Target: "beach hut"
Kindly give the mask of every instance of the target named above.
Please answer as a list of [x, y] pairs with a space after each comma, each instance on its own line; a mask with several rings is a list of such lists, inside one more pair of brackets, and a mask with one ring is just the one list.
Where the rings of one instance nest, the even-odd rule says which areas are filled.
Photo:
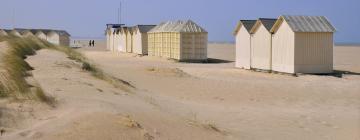
[[236, 39], [236, 61], [235, 66], [239, 68], [250, 69], [251, 69], [251, 36], [250, 31], [255, 24], [256, 22], [256, 20], [240, 20], [234, 32], [234, 35]]
[[119, 34], [119, 38], [120, 44], [119, 42], [118, 50], [121, 52], [127, 52], [126, 49], [127, 38], [125, 30], [127, 29], [124, 29], [128, 27], [122, 27], [118, 29]]
[[251, 37], [251, 68], [261, 70], [265, 70], [270, 71], [271, 69], [272, 63], [271, 65], [272, 59], [272, 51], [271, 53], [272, 47], [272, 34], [270, 31], [277, 19], [273, 19], [261, 18], [257, 20], [250, 33], [252, 34]]
[[119, 52], [120, 40], [120, 33], [119, 29], [115, 29], [113, 33], [113, 39], [114, 43], [113, 41], [113, 46], [112, 50], [115, 52]]
[[202, 61], [207, 60], [207, 50], [208, 32], [198, 25], [189, 19], [188, 21], [172, 21], [164, 22], [155, 27], [148, 32], [148, 54], [151, 56], [158, 56], [162, 57], [169, 58], [181, 61]]
[[132, 28], [128, 27], [126, 28], [124, 28], [124, 33], [126, 33], [126, 52], [128, 53], [132, 53], [133, 51], [133, 38], [132, 33], [133, 35]]
[[20, 33], [22, 37], [35, 37], [33, 33], [32, 33], [30, 29], [26, 29], [16, 28], [14, 29]]
[[114, 30], [115, 29], [111, 28], [107, 30], [107, 44], [106, 42], [107, 46], [107, 50], [112, 51], [113, 51], [114, 41]]
[[54, 31], [49, 31], [47, 34], [47, 41], [53, 44], [59, 45], [60, 43], [60, 39], [58, 38], [60, 38], [59, 34], [58, 34]]
[[138, 25], [133, 27], [132, 26], [132, 31], [133, 53], [137, 54], [144, 55], [148, 54], [148, 39], [147, 32], [149, 31], [157, 25]]
[[46, 35], [43, 31], [34, 29], [32, 30], [31, 30], [34, 35], [35, 36], [40, 39], [43, 40], [47, 40], [47, 39]]
[[310, 73], [314, 74], [319, 73], [331, 73], [333, 70], [333, 47], [334, 45], [333, 36], [335, 29], [327, 19], [323, 16], [280, 16], [271, 30], [273, 33], [273, 58], [272, 62], [274, 71], [289, 73]]
[[43, 29], [40, 31], [42, 31], [47, 34], [46, 35], [47, 41], [56, 45], [66, 46], [70, 46], [70, 34], [63, 30], [53, 30]]
[[105, 30], [106, 38], [106, 50], [109, 50], [109, 52], [111, 47], [109, 46], [111, 46], [110, 41], [111, 43], [111, 36], [112, 36], [111, 32], [112, 32], [110, 28], [108, 28]]
[[59, 44], [62, 46], [70, 46], [70, 40], [71, 40], [70, 38], [71, 36], [67, 31], [63, 30], [56, 30], [56, 31], [59, 36]]
[[16, 30], [12, 29], [14, 30], [10, 30], [8, 31], [8, 35], [12, 35], [18, 37], [22, 37], [21, 33], [20, 33]]
[[117, 31], [119, 27], [120, 28], [125, 24], [106, 24], [106, 32], [105, 30], [106, 38], [106, 49], [110, 51], [117, 51], [118, 46], [115, 46], [115, 41], [117, 45], [118, 44], [119, 44], [115, 38], [116, 32], [117, 34], [116, 29]]
[[8, 34], [8, 30], [4, 29], [0, 29], [0, 36], [7, 36]]

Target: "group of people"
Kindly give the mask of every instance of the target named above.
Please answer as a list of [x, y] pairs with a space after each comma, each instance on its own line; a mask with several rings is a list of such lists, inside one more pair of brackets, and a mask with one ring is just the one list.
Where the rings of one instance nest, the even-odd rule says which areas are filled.
[[89, 43], [89, 47], [95, 47], [95, 40], [90, 40]]

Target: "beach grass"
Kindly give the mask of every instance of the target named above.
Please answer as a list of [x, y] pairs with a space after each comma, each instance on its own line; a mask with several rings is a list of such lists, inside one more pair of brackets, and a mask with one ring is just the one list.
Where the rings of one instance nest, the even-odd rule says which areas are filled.
[[[126, 92], [132, 93], [132, 91], [135, 87], [128, 82], [117, 78], [105, 73], [81, 53], [69, 47], [63, 46], [54, 45], [46, 41], [35, 38], [23, 38], [12, 36], [8, 36], [6, 37], [0, 37], [0, 42], [7, 41], [8, 47], [0, 49], [5, 49], [0, 56], [0, 97], [13, 97], [17, 99], [37, 99], [46, 102], [50, 104], [54, 101], [52, 98], [46, 96], [44, 92], [40, 86], [33, 86], [35, 85], [39, 85], [35, 83], [29, 84], [26, 79], [28, 76], [32, 76], [30, 71], [34, 69], [24, 60], [31, 55], [35, 55], [37, 50], [44, 49], [51, 49], [65, 53], [69, 58], [81, 64], [82, 70], [89, 72], [93, 76], [98, 79], [103, 80], [110, 83], [115, 87], [120, 89]], [[31, 89], [35, 88], [35, 90]]]
[[[36, 51], [46, 46], [40, 44], [33, 38], [22, 38], [10, 36], [11, 37], [1, 37], [1, 41], [7, 41], [8, 47], [0, 49], [6, 49], [1, 53], [0, 64], [1, 68], [0, 69], [0, 97], [13, 97], [17, 99], [31, 99], [39, 97], [33, 93], [32, 95], [31, 89], [36, 87], [32, 85], [27, 82], [26, 78], [31, 75], [30, 71], [33, 69], [25, 60], [27, 56], [36, 54]], [[46, 96], [45, 94], [40, 96]]]

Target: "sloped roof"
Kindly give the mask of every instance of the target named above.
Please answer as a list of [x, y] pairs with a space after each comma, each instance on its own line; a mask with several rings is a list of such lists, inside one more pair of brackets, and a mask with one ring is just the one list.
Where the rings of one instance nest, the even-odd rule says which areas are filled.
[[134, 32], [135, 31], [139, 30], [141, 34], [142, 33], [147, 33], [148, 32], [155, 27], [157, 26], [155, 25], [137, 25], [133, 27]]
[[125, 33], [129, 32], [132, 33], [133, 31], [133, 27], [124, 26], [120, 28], [118, 28], [120, 32], [121, 33]]
[[60, 30], [44, 29], [29, 29], [19, 28], [15, 28], [14, 30], [22, 34], [23, 33], [26, 31], [29, 31], [33, 33], [34, 34], [35, 34], [40, 31], [44, 33], [45, 34], [49, 34], [50, 32], [54, 32], [60, 35], [61, 36], [65, 35], [67, 36], [71, 36], [69, 33], [64, 30]]
[[198, 25], [194, 22], [190, 20], [184, 21], [180, 21], [181, 20], [177, 21], [170, 21], [161, 23], [149, 31], [150, 33], [159, 32], [200, 32], [207, 33], [207, 31]]
[[273, 26], [277, 20], [277, 19], [262, 18], [259, 19], [259, 20], [264, 26], [269, 32]]
[[4, 32], [8, 33], [12, 31], [9, 29], [0, 29], [1, 30], [6, 31]]
[[272, 28], [275, 24], [277, 20], [278, 19], [266, 18], [259, 18], [251, 30], [251, 33], [253, 33], [259, 28], [261, 24], [270, 32]]
[[13, 29], [15, 30], [21, 34], [23, 34], [28, 31], [31, 31], [29, 29], [17, 28]]
[[241, 26], [244, 26], [246, 30], [250, 33], [250, 32], [252, 28], [255, 24], [257, 20], [240, 20], [233, 34], [236, 35], [240, 29]]
[[[277, 24], [281, 24], [282, 21], [285, 20], [293, 31], [296, 32], [335, 32], [336, 30], [334, 26], [328, 21], [326, 17], [322, 16], [297, 16], [283, 15], [282, 17], [281, 15], [277, 23]], [[279, 26], [273, 26], [275, 27], [271, 30], [275, 32], [278, 27]]]

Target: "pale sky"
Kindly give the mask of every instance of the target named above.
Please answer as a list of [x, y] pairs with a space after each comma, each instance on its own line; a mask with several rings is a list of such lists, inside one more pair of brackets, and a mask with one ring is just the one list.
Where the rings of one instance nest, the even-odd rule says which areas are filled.
[[[210, 41], [234, 41], [232, 33], [238, 20], [243, 19], [255, 19], [260, 17], [269, 18], [277, 18], [280, 14], [293, 15], [321, 15], [325, 16], [331, 21], [338, 31], [335, 37], [335, 42], [360, 42], [360, 8], [360, 0], [122, 0], [123, 9], [122, 18], [125, 24], [129, 25], [142, 24], [157, 24], [163, 21], [172, 20], [185, 20], [190, 19], [196, 22], [208, 31]], [[104, 38], [103, 34], [106, 23], [117, 23], [117, 10], [120, 4], [120, 0], [1, 0], [0, 15], [0, 28], [12, 28], [13, 26], [23, 28], [51, 28], [67, 30], [73, 37], [94, 38]]]

